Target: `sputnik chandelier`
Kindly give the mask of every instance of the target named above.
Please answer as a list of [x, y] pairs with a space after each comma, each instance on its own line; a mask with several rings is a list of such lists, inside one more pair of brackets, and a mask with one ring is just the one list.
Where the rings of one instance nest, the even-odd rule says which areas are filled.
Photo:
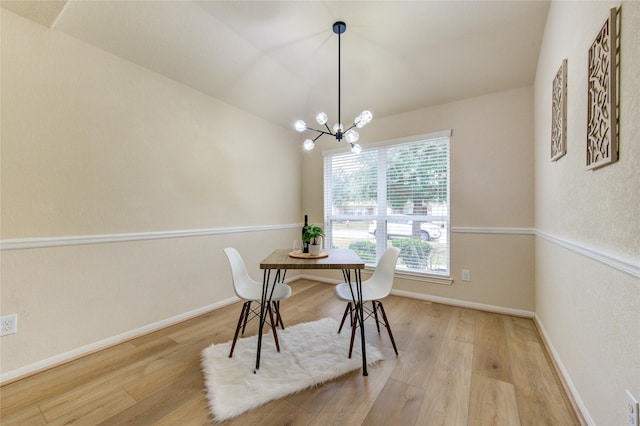
[[322, 112], [316, 116], [317, 123], [321, 126], [325, 126], [326, 130], [322, 130], [308, 127], [303, 120], [297, 120], [294, 125], [295, 129], [300, 132], [304, 132], [305, 130], [309, 130], [319, 133], [314, 139], [306, 139], [304, 142], [304, 148], [309, 151], [313, 149], [315, 145], [315, 141], [323, 135], [327, 135], [334, 136], [339, 143], [344, 138], [351, 146], [351, 151], [356, 154], [360, 154], [362, 147], [356, 143], [359, 139], [359, 134], [354, 128], [360, 129], [370, 122], [373, 117], [371, 112], [367, 110], [360, 113], [355, 119], [353, 124], [345, 131], [341, 121], [341, 88], [340, 35], [346, 31], [346, 24], [341, 21], [333, 23], [333, 32], [338, 34], [338, 122], [334, 125], [332, 129], [327, 125], [328, 117], [326, 113]]

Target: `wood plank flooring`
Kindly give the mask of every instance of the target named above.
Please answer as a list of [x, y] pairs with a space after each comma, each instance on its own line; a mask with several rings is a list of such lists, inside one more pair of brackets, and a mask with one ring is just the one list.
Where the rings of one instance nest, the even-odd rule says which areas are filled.
[[[381, 348], [386, 359], [369, 369], [369, 377], [364, 377], [357, 371], [312, 389], [267, 404], [220, 425], [555, 425], [580, 425], [531, 320], [393, 296], [384, 301], [400, 354], [397, 358], [385, 330], [378, 334], [373, 323], [367, 323], [367, 341]], [[200, 353], [209, 344], [231, 341], [241, 305], [237, 303], [196, 318], [104, 350], [0, 388], [0, 422], [4, 425], [211, 425], [200, 367]], [[294, 295], [282, 305], [282, 315], [287, 326], [329, 316], [339, 321], [345, 305], [333, 298], [332, 285], [300, 279], [292, 285]], [[256, 334], [255, 321], [248, 326], [246, 335]]]

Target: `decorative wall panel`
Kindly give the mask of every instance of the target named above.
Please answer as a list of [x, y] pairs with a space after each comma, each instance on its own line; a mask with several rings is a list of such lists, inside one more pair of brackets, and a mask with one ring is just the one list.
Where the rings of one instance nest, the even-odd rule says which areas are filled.
[[567, 127], [566, 123], [567, 91], [567, 59], [563, 59], [562, 64], [553, 81], [552, 88], [552, 110], [551, 133], [551, 161], [555, 161], [566, 154], [566, 131]]
[[617, 41], [617, 10], [612, 8], [609, 17], [599, 32], [589, 50], [588, 59], [588, 112], [586, 164], [588, 169], [594, 169], [617, 161], [618, 154], [616, 101]]

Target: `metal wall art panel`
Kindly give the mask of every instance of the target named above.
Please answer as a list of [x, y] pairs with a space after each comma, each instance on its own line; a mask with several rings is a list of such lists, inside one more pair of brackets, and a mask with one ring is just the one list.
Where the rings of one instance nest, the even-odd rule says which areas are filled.
[[588, 59], [588, 110], [586, 163], [587, 169], [594, 169], [617, 161], [618, 155], [617, 126], [617, 74], [617, 8], [611, 8], [609, 17], [599, 32], [589, 50]]
[[567, 125], [566, 121], [567, 99], [567, 59], [563, 59], [562, 64], [555, 76], [552, 86], [552, 109], [551, 132], [551, 161], [556, 161], [566, 154], [566, 137]]

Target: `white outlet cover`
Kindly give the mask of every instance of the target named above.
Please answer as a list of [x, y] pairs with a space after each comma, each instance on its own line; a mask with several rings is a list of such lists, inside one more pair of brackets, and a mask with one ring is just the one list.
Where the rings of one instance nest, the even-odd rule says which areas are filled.
[[626, 425], [631, 426], [640, 426], [638, 422], [639, 422], [639, 405], [637, 400], [633, 396], [629, 390], [626, 390], [627, 398], [627, 402], [626, 406], [627, 408], [625, 413], [626, 421]]
[[17, 333], [17, 314], [10, 315], [4, 316], [0, 318], [0, 336], [3, 336]]

